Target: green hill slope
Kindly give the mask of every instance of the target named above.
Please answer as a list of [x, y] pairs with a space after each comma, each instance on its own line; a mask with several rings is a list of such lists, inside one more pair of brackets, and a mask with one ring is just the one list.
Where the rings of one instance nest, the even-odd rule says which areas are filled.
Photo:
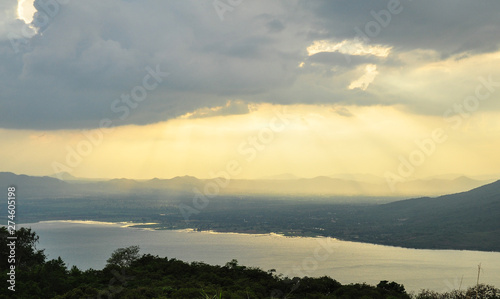
[[371, 237], [366, 236], [367, 241], [409, 247], [426, 248], [484, 250], [491, 250], [500, 251], [500, 181], [498, 181], [466, 192], [432, 198], [420, 198], [400, 201], [378, 206], [364, 214], [364, 218], [372, 230], [380, 232]]

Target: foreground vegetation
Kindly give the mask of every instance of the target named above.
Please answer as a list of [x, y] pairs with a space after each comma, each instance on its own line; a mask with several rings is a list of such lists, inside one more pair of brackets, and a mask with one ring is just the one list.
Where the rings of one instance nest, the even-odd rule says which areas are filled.
[[[296, 278], [281, 277], [272, 270], [266, 272], [260, 269], [242, 266], [235, 259], [222, 266], [214, 266], [199, 262], [188, 263], [174, 259], [162, 258], [148, 254], [140, 255], [138, 246], [117, 249], [108, 260], [103, 270], [90, 269], [83, 271], [74, 266], [69, 270], [61, 258], [47, 261], [44, 251], [36, 248], [38, 237], [31, 229], [22, 228], [16, 232], [17, 239], [16, 258], [16, 279], [15, 292], [8, 290], [4, 280], [4, 286], [0, 292], [0, 298], [144, 298], [288, 298], [407, 298], [500, 298], [500, 290], [491, 286], [479, 285], [468, 290], [440, 294], [429, 291], [422, 291], [416, 295], [406, 293], [404, 286], [395, 282], [381, 281], [376, 287], [362, 283], [344, 285], [329, 277], [312, 278], [308, 277]], [[1, 243], [6, 244], [8, 233], [3, 226], [0, 230]], [[8, 266], [7, 259], [3, 258], [1, 262], [1, 271], [6, 274]], [[7, 246], [2, 246], [2, 257], [8, 256]]]

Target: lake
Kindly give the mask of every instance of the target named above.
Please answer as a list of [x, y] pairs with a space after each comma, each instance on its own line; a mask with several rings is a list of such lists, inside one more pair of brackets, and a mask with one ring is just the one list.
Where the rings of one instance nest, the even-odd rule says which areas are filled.
[[227, 233], [197, 232], [189, 230], [151, 230], [129, 227], [125, 224], [115, 223], [72, 221], [47, 221], [22, 225], [33, 229], [40, 237], [39, 249], [44, 249], [50, 259], [60, 257], [70, 266], [75, 265], [82, 269], [102, 269], [111, 254], [115, 249], [139, 244], [142, 253], [148, 253], [162, 257], [174, 258], [188, 262], [201, 261], [206, 263], [223, 265], [232, 259], [237, 259], [240, 265], [258, 267], [264, 270], [273, 269], [290, 277], [297, 276], [320, 276], [327, 275], [344, 284], [362, 282], [375, 285], [381, 280], [395, 281], [402, 284], [410, 291], [417, 291], [424, 288], [439, 291], [446, 291], [475, 285], [477, 277], [477, 267], [481, 262], [480, 282], [500, 287], [500, 252], [461, 251], [457, 250], [429, 250], [411, 249], [354, 242], [342, 241], [330, 238], [310, 238], [286, 237], [274, 234], [258, 235]]

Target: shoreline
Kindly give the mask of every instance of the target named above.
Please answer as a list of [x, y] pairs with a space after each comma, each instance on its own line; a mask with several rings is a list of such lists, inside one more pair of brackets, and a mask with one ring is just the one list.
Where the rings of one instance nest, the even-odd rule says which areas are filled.
[[123, 228], [132, 228], [150, 231], [159, 231], [164, 230], [182, 232], [207, 233], [209, 234], [234, 235], [265, 236], [272, 236], [288, 238], [309, 238], [313, 239], [324, 238], [329, 238], [337, 241], [366, 244], [389, 247], [412, 250], [439, 251], [454, 251], [467, 252], [490, 253], [500, 253], [500, 251], [474, 250], [459, 249], [423, 248], [408, 247], [384, 244], [359, 241], [357, 240], [349, 240], [326, 236], [319, 235], [313, 236], [287, 235], [283, 233], [275, 232], [266, 232], [232, 231], [205, 230], [192, 228], [174, 228], [160, 227], [154, 226], [160, 223], [143, 223], [128, 221], [123, 221], [111, 222], [92, 220], [44, 220], [40, 221], [20, 224], [17, 224], [22, 227], [31, 224], [42, 223], [68, 223], [92, 225], [114, 225]]
[[[411, 290], [416, 290], [424, 285], [434, 290], [439, 290], [439, 285], [421, 283], [426, 278], [421, 275], [412, 276], [408, 272], [406, 267], [413, 267], [431, 275], [435, 275], [434, 268], [445, 271], [435, 277], [437, 279], [452, 281], [455, 276], [464, 275], [475, 281], [475, 275], [469, 275], [477, 265], [476, 261], [491, 265], [491, 270], [498, 269], [498, 252], [477, 252], [458, 250], [437, 250], [404, 248], [377, 244], [318, 238], [297, 238], [268, 234], [263, 235], [206, 231], [200, 231], [193, 229], [184, 229], [166, 230], [155, 232], [132, 227], [130, 223], [89, 221], [73, 221], [56, 220], [24, 224], [22, 226], [31, 225], [35, 232], [39, 230], [45, 234], [60, 236], [63, 232], [71, 234], [71, 243], [78, 244], [78, 236], [72, 232], [85, 232], [84, 236], [91, 236], [91, 240], [98, 240], [90, 248], [99, 254], [101, 261], [96, 264], [94, 254], [89, 255], [87, 250], [74, 251], [60, 246], [53, 240], [39, 248], [49, 248], [48, 254], [52, 257], [60, 256], [71, 265], [75, 265], [82, 269], [100, 269], [113, 250], [119, 247], [124, 248], [132, 243], [117, 240], [129, 240], [129, 235], [145, 243], [139, 243], [143, 252], [182, 260], [190, 263], [199, 261], [214, 265], [222, 265], [234, 257], [243, 264], [268, 269], [276, 269], [279, 273], [290, 274], [296, 269], [318, 277], [325, 275], [332, 277], [343, 283], [360, 282], [357, 272], [359, 267], [367, 272], [363, 279], [375, 283], [381, 280], [373, 271], [377, 272], [378, 267], [388, 275], [383, 277], [395, 280], [391, 275], [398, 271], [404, 276], [404, 280], [397, 280]], [[309, 269], [310, 265], [303, 262], [312, 262], [315, 257], [315, 249], [321, 244], [329, 244], [333, 246], [326, 263], [322, 263], [319, 269]], [[296, 247], [282, 247], [286, 244], [297, 244], [301, 254], [295, 255], [292, 262], [287, 262], [288, 253], [283, 253], [284, 248], [292, 250]], [[242, 251], [232, 249], [232, 245], [237, 245], [239, 249], [248, 250], [249, 262], [240, 256]], [[458, 260], [465, 256], [467, 263], [448, 260], [447, 256], [455, 256]], [[105, 241], [109, 235], [127, 237], [115, 239], [111, 242]], [[436, 262], [430, 266], [422, 257]], [[489, 284], [496, 282], [489, 277], [484, 280]], [[207, 250], [208, 243], [216, 247]], [[270, 247], [262, 247], [257, 244], [268, 244]], [[62, 243], [68, 239], [58, 237]], [[456, 269], [449, 274], [447, 268]], [[363, 259], [367, 255], [374, 259]], [[327, 253], [321, 250], [320, 255]], [[254, 250], [260, 247], [260, 251]], [[439, 257], [445, 257], [442, 261]]]

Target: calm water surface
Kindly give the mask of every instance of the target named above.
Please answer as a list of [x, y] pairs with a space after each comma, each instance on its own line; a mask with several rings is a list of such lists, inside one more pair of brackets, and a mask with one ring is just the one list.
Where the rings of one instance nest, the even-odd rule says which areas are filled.
[[494, 285], [500, 288], [500, 252], [486, 252], [447, 250], [421, 250], [343, 241], [327, 238], [290, 238], [272, 234], [264, 235], [200, 232], [184, 230], [170, 230], [154, 231], [128, 227], [124, 224], [93, 222], [50, 221], [23, 225], [32, 228], [40, 237], [38, 248], [45, 248], [50, 259], [60, 257], [70, 266], [75, 265], [82, 269], [102, 269], [112, 252], [118, 248], [139, 244], [142, 253], [149, 253], [163, 257], [174, 258], [189, 262], [196, 261], [222, 265], [234, 258], [242, 265], [258, 267], [264, 270], [274, 269], [278, 272], [291, 276], [318, 276], [327, 275], [343, 283], [365, 282], [371, 284], [376, 284], [381, 280], [395, 281], [404, 284], [407, 290], [416, 291], [424, 288], [439, 291], [446, 291], [475, 285], [477, 277], [477, 267], [480, 262], [482, 266], [480, 282]]

